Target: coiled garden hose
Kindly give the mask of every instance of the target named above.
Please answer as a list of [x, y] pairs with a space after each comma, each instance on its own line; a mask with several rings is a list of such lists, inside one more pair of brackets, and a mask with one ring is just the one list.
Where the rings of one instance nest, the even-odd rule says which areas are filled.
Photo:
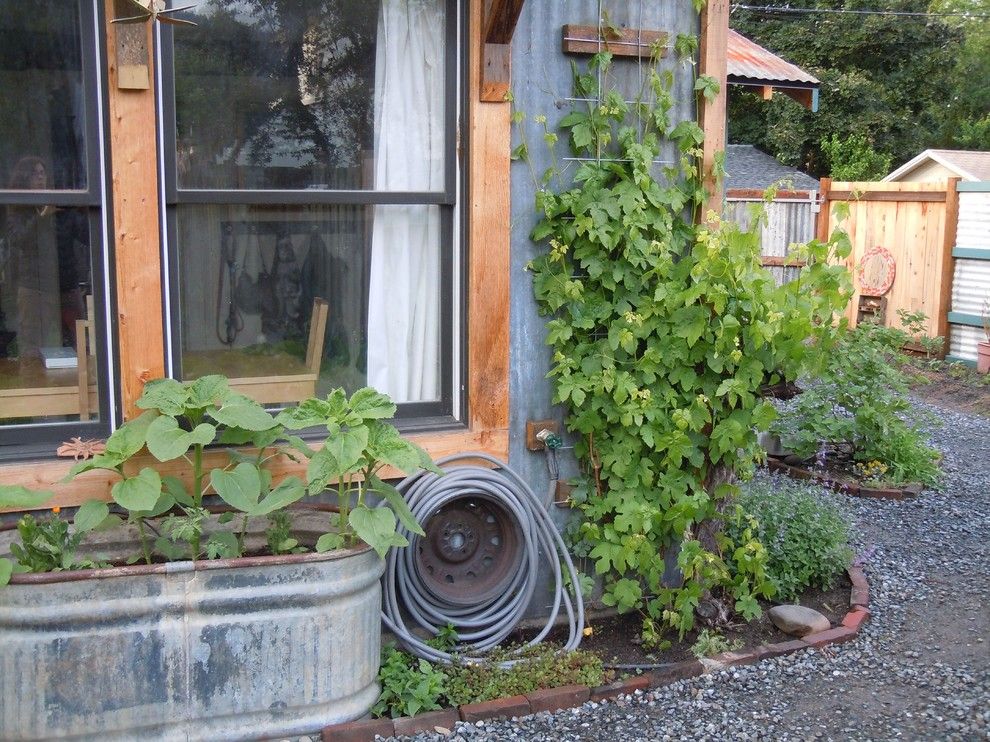
[[[527, 483], [502, 461], [483, 453], [462, 453], [442, 458], [435, 463], [446, 472], [443, 477], [426, 471], [408, 477], [397, 486], [416, 518], [430, 532], [428, 521], [447, 505], [459, 500], [483, 501], [503, 510], [519, 528], [522, 558], [515, 572], [506, 576], [508, 583], [489, 598], [469, 605], [442, 597], [431, 585], [418, 558], [421, 537], [401, 527], [400, 532], [411, 542], [408, 548], [390, 550], [385, 571], [383, 621], [408, 651], [429, 661], [449, 663], [455, 655], [460, 662], [478, 661], [507, 637], [521, 621], [534, 593], [540, 559], [547, 560], [553, 579], [553, 602], [544, 627], [523, 648], [538, 644], [550, 633], [563, 606], [568, 622], [568, 637], [564, 650], [577, 649], [584, 631], [584, 611], [578, 572], [546, 508]], [[435, 648], [419, 637], [405, 623], [403, 609], [414, 624], [433, 636], [450, 623], [456, 631], [458, 643], [450, 653]], [[495, 469], [459, 462], [484, 461], [499, 468]], [[551, 481], [550, 502], [557, 482]], [[565, 586], [565, 569], [569, 584]]]

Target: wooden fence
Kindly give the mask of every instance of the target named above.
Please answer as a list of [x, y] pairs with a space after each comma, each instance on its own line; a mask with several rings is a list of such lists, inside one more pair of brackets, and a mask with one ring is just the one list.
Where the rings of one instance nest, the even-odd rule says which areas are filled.
[[[854, 274], [855, 294], [848, 310], [849, 321], [855, 325], [860, 301], [860, 281], [856, 269], [867, 250], [876, 247], [886, 248], [895, 260], [895, 280], [886, 297], [885, 325], [900, 326], [897, 310], [922, 311], [928, 316], [925, 332], [930, 336], [948, 337], [948, 316], [952, 287], [953, 265], [952, 249], [955, 241], [958, 212], [957, 179], [927, 183], [832, 182], [828, 179], [821, 179], [822, 207], [818, 216], [817, 237], [824, 240], [839, 225], [850, 235], [854, 249], [846, 262]], [[835, 211], [839, 203], [848, 204], [849, 215], [841, 224]]]

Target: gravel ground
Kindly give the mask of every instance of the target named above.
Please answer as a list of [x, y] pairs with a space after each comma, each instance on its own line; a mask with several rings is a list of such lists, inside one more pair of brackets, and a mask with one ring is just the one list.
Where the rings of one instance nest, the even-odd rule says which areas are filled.
[[551, 714], [542, 713], [510, 721], [458, 725], [449, 736], [421, 735], [401, 739], [470, 741], [495, 740], [762, 740], [917, 740], [990, 740], [990, 539], [990, 419], [928, 407], [944, 424], [932, 430], [932, 442], [945, 453], [943, 491], [926, 491], [917, 499], [903, 502], [857, 499], [822, 492], [849, 512], [857, 523], [860, 556], [871, 585], [871, 621], [855, 641], [820, 651], [810, 650], [680, 682], [657, 690]]

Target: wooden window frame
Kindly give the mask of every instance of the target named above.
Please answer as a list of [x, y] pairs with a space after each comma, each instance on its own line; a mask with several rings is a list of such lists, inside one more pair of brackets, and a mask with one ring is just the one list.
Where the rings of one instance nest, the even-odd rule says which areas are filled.
[[[467, 202], [463, 208], [467, 236], [463, 320], [466, 324], [466, 359], [464, 424], [455, 430], [409, 434], [435, 458], [464, 451], [482, 452], [504, 459], [508, 456], [509, 271], [510, 219], [509, 180], [511, 123], [509, 102], [481, 102], [482, 3], [471, 0], [466, 10], [469, 14], [466, 128], [471, 150], [464, 156], [464, 176], [467, 180]], [[109, 98], [109, 140], [113, 185], [113, 225], [115, 240], [116, 315], [121, 398], [125, 420], [137, 414], [136, 402], [146, 381], [165, 376], [165, 349], [163, 279], [156, 90], [119, 89], [115, 38], [116, 26], [105, 21]], [[44, 506], [76, 506], [89, 499], [107, 499], [116, 475], [105, 471], [87, 472], [69, 483], [60, 483], [73, 462], [48, 460], [0, 465], [0, 481], [54, 491], [55, 497]], [[276, 464], [275, 476], [297, 472], [298, 465], [286, 460]], [[114, 0], [105, 0], [105, 17], [113, 18]], [[152, 27], [148, 24], [148, 48], [153, 48]], [[151, 462], [134, 461], [138, 468]]]

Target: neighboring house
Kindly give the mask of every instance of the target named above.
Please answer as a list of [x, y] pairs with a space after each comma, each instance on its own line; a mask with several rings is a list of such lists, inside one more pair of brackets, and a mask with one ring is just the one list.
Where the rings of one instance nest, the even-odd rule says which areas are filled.
[[883, 178], [883, 182], [930, 182], [958, 176], [963, 182], [983, 182], [990, 181], [990, 152], [982, 151], [927, 149]]
[[749, 144], [731, 144], [726, 146], [725, 163], [725, 179], [724, 183], [728, 199], [732, 198], [731, 191], [740, 189], [753, 190], [764, 190], [774, 184], [783, 189], [798, 191], [808, 191], [817, 190], [819, 186], [818, 180], [796, 169], [783, 164], [770, 155]]

